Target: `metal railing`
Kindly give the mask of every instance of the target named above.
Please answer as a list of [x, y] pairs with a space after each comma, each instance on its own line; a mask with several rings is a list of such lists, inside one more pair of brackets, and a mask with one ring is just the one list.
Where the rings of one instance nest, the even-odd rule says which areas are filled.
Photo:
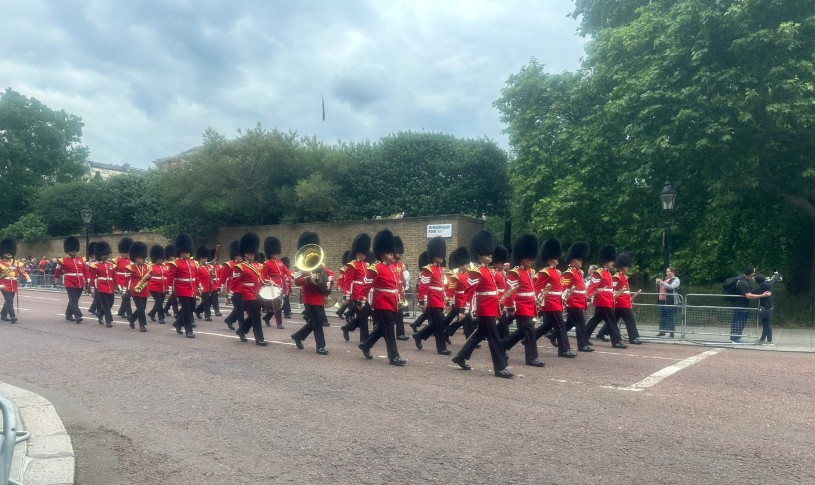
[[0, 396], [0, 411], [2, 414], [3, 429], [0, 438], [0, 485], [20, 485], [18, 482], [10, 478], [15, 445], [20, 442], [27, 440], [30, 436], [28, 432], [22, 431], [17, 431], [16, 411], [14, 405], [4, 397]]
[[[687, 294], [684, 309], [684, 314], [686, 334], [684, 339], [701, 343], [728, 343], [737, 338], [747, 343], [757, 343], [760, 334], [760, 330], [757, 308], [748, 308], [749, 300], [742, 296], [714, 294]], [[724, 298], [737, 299], [739, 306], [727, 303]]]

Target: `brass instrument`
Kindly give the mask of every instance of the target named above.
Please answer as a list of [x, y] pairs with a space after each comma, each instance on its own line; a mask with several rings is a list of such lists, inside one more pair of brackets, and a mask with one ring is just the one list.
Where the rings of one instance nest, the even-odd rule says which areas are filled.
[[324, 296], [329, 296], [331, 292], [331, 286], [323, 266], [324, 252], [320, 246], [315, 244], [307, 244], [300, 248], [296, 253], [294, 257], [293, 265], [302, 271], [312, 273], [312, 277], [311, 281]]
[[152, 269], [148, 268], [147, 272], [145, 273], [139, 281], [134, 287], [134, 289], [137, 293], [142, 291], [147, 285], [152, 275]]

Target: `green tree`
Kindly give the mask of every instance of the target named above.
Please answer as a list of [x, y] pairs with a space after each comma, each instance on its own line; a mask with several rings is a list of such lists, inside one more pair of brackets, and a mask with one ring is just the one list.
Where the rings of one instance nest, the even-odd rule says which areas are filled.
[[47, 227], [41, 217], [35, 214], [27, 214], [19, 219], [14, 223], [7, 226], [0, 231], [0, 238], [9, 238], [28, 243], [36, 243], [45, 241], [48, 237], [47, 232]]
[[28, 98], [8, 88], [0, 96], [0, 173], [0, 193], [3, 197], [0, 207], [0, 227], [7, 226], [29, 212], [40, 187], [77, 180], [87, 172], [86, 164], [88, 156], [88, 149], [81, 144], [82, 120], [63, 111], [54, 111], [33, 98]]

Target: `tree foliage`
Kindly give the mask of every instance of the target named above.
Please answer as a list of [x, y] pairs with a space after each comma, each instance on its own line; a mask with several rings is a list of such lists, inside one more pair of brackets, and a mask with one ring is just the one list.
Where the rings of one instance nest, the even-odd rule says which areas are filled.
[[16, 241], [20, 241], [28, 243], [37, 243], [47, 240], [47, 228], [45, 223], [40, 216], [33, 214], [28, 214], [23, 216], [15, 222], [0, 230], [0, 239], [5, 238], [10, 238]]

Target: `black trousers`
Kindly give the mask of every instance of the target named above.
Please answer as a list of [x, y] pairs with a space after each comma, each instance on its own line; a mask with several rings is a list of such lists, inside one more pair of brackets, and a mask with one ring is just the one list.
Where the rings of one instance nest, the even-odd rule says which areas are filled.
[[165, 314], [169, 314], [170, 307], [173, 311], [173, 314], [177, 319], [179, 314], [178, 299], [176, 295], [172, 294], [166, 301], [163, 309]]
[[211, 292], [201, 292], [201, 301], [195, 309], [195, 313], [199, 314], [203, 311], [207, 319], [211, 318], [210, 308], [211, 306]]
[[241, 314], [241, 320], [239, 330], [241, 334], [246, 334], [251, 326], [256, 342], [264, 341], [264, 337], [261, 320], [261, 304], [259, 300], [252, 300], [242, 301], [242, 303], [248, 312], [250, 318], [243, 319]]
[[282, 317], [283, 311], [282, 307], [275, 312], [266, 312], [263, 318], [264, 321], [269, 322], [273, 316], [277, 326], [282, 328]]
[[290, 300], [290, 296], [288, 295], [284, 295], [284, 300], [283, 309], [284, 315], [286, 318], [290, 318], [292, 313], [291, 309]]
[[405, 335], [404, 315], [400, 308], [395, 314], [396, 336], [401, 336]]
[[2, 291], [4, 301], [1, 313], [3, 317], [16, 318], [16, 315], [14, 311], [13, 303], [15, 292], [7, 291]]
[[219, 290], [215, 290], [210, 292], [211, 298], [210, 296], [211, 306], [214, 311], [216, 315], [220, 313], [219, 304]]
[[503, 314], [497, 318], [497, 327], [499, 334], [500, 338], [506, 338], [509, 334], [509, 322], [507, 316]]
[[159, 322], [163, 323], [165, 319], [165, 312], [163, 307], [164, 305], [165, 294], [161, 292], [157, 292], [151, 291], [150, 294], [154, 302], [153, 306], [147, 315], [153, 318], [157, 315]]
[[184, 327], [187, 334], [193, 334], [193, 311], [195, 304], [195, 297], [178, 296], [177, 299], [180, 306], [180, 317], [177, 324]]
[[325, 340], [322, 323], [322, 314], [324, 314], [324, 307], [315, 305], [304, 305], [305, 309], [304, 315], [305, 324], [292, 336], [300, 340], [305, 340], [313, 331], [317, 350], [318, 349], [325, 348]]
[[120, 307], [117, 313], [119, 317], [130, 317], [132, 313], [131, 300], [131, 296], [127, 290], [124, 291], [126, 292], [121, 295], [121, 300]]
[[470, 314], [466, 314], [464, 319], [460, 320], [457, 318], [462, 309], [460, 308], [453, 308], [445, 320], [445, 331], [448, 336], [452, 337], [459, 328], [463, 326], [464, 330], [465, 338], [468, 338], [472, 333], [474, 329], [473, 319]]
[[[618, 308], [614, 310], [614, 326], [616, 326], [621, 318], [625, 324], [628, 336], [629, 342], [633, 341], [635, 339], [639, 338], [639, 335], [632, 309], [628, 308]], [[608, 335], [609, 331], [609, 325], [605, 324], [598, 333], [598, 335]]]
[[487, 339], [493, 363], [493, 368], [495, 372], [505, 369], [508, 364], [505, 356], [503, 347], [499, 338], [496, 321], [496, 317], [478, 317], [476, 320], [477, 326], [474, 332], [467, 340], [456, 356], [466, 360], [470, 359], [473, 351], [480, 342], [485, 339]]
[[419, 330], [418, 334], [422, 340], [427, 340], [431, 334], [435, 336], [437, 351], [441, 351], [446, 350], [446, 338], [447, 336], [445, 332], [443, 310], [442, 308], [428, 308], [424, 311], [427, 313], [428, 325]]
[[114, 293], [97, 292], [98, 302], [98, 310], [104, 319], [105, 323], [109, 325], [112, 324], [113, 319], [112, 314], [112, 309], [114, 298]]
[[567, 312], [566, 331], [570, 330], [571, 328], [575, 328], [576, 337], [578, 346], [580, 348], [590, 344], [588, 335], [586, 331], [585, 314], [583, 309], [567, 307]]
[[566, 333], [565, 324], [563, 320], [561, 311], [543, 311], [544, 319], [544, 323], [536, 329], [535, 334], [536, 341], [538, 339], [550, 331], [554, 331], [557, 338], [559, 352], [564, 353], [570, 350], [570, 346], [568, 337]]
[[611, 339], [613, 343], [621, 343], [622, 338], [618, 328], [614, 322], [614, 309], [609, 307], [595, 307], [595, 311], [593, 315], [586, 325], [586, 334], [589, 338], [602, 320], [609, 327], [611, 334]]
[[506, 337], [502, 342], [503, 349], [508, 351], [516, 344], [524, 338], [526, 342], [525, 347], [525, 361], [528, 364], [539, 357], [535, 335], [535, 324], [532, 316], [517, 316], [516, 314], [515, 318], [517, 329]]
[[69, 288], [65, 287], [68, 295], [68, 304], [65, 311], [66, 318], [76, 318], [78, 319], [84, 316], [79, 308], [78, 303], [82, 293], [82, 288]]
[[89, 312], [92, 314], [97, 314], [99, 310], [99, 305], [98, 290], [94, 290], [93, 293], [91, 306], [89, 308]]
[[414, 321], [411, 325], [413, 328], [417, 328], [423, 324], [427, 319], [427, 311], [423, 311]]
[[232, 296], [233, 308], [230, 314], [226, 317], [225, 321], [228, 325], [237, 322], [238, 326], [242, 325], [244, 320], [245, 305], [241, 293], [234, 293]]
[[349, 332], [359, 329], [360, 331], [360, 343], [364, 342], [369, 336], [368, 318], [369, 318], [371, 306], [367, 302], [353, 301], [353, 305], [356, 309], [356, 314], [352, 320], [347, 324], [342, 327]]
[[380, 338], [384, 337], [387, 348], [388, 358], [392, 360], [399, 356], [396, 340], [395, 329], [396, 313], [388, 310], [373, 310], [375, 326], [369, 337], [361, 344], [367, 349], [371, 349]]
[[146, 313], [147, 297], [133, 296], [132, 295], [132, 299], [135, 305], [135, 310], [129, 318], [128, 316], [128, 322], [134, 323], [137, 319], [140, 327], [146, 327]]

